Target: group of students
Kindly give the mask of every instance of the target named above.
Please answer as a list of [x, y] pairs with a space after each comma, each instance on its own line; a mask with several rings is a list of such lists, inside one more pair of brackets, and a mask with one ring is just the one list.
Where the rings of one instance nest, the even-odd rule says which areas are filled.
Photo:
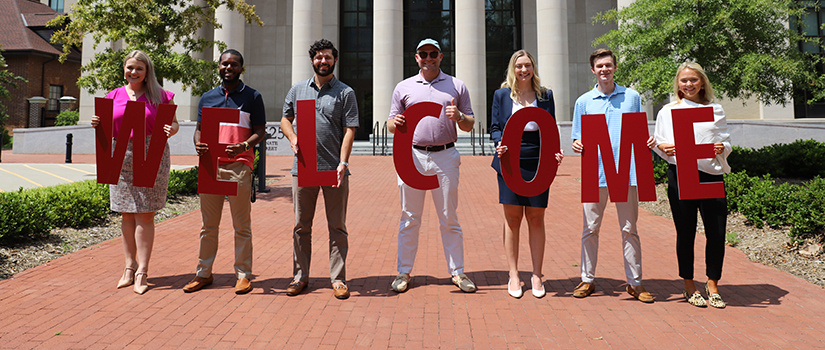
[[[719, 309], [726, 306], [718, 290], [724, 256], [724, 242], [727, 211], [726, 198], [694, 199], [680, 199], [676, 167], [677, 160], [671, 111], [676, 109], [712, 107], [714, 121], [693, 123], [695, 144], [714, 144], [715, 157], [698, 160], [699, 182], [723, 182], [723, 174], [731, 172], [726, 159], [732, 149], [723, 108], [715, 103], [713, 89], [703, 68], [695, 62], [685, 62], [677, 68], [673, 86], [674, 100], [658, 112], [654, 135], [647, 140], [647, 145], [668, 162], [668, 196], [677, 233], [676, 244], [679, 275], [684, 281], [684, 297], [693, 306], [704, 307], [708, 304]], [[503, 237], [509, 270], [508, 294], [519, 299], [523, 294], [518, 272], [518, 252], [519, 230], [522, 219], [526, 216], [533, 268], [531, 279], [532, 295], [542, 297], [545, 293], [541, 279], [545, 240], [544, 213], [547, 207], [549, 190], [537, 196], [525, 197], [514, 193], [502, 179], [499, 157], [508, 151], [508, 147], [501, 144], [502, 131], [511, 115], [523, 107], [539, 107], [554, 115], [553, 92], [541, 86], [534, 58], [522, 49], [511, 56], [507, 78], [494, 96], [491, 129], [491, 137], [496, 143], [496, 157], [492, 165], [498, 171], [499, 201], [503, 206], [505, 221]], [[642, 111], [640, 95], [635, 90], [616, 84], [613, 78], [617, 68], [615, 55], [608, 49], [598, 49], [590, 55], [590, 65], [597, 82], [593, 89], [581, 95], [575, 103], [572, 129], [573, 151], [579, 153], [586, 152], [582, 140], [582, 115], [603, 115], [608, 129], [614, 162], [612, 172], [618, 169], [622, 130], [622, 114]], [[631, 161], [628, 198], [615, 203], [621, 232], [628, 293], [642, 302], [652, 303], [656, 300], [642, 285], [641, 245], [637, 229], [638, 203], [635, 163]], [[608, 197], [607, 181], [601, 154], [609, 150], [600, 149], [587, 152], [600, 152], [599, 157], [599, 202], [583, 203], [583, 225], [581, 259], [581, 282], [573, 291], [573, 297], [585, 298], [594, 292], [600, 228]], [[520, 170], [523, 177], [530, 179], [534, 177], [538, 167], [540, 140], [538, 126], [527, 124], [521, 142]], [[707, 240], [705, 256], [708, 281], [705, 286], [707, 301], [696, 288], [693, 271], [697, 210], [702, 216]], [[564, 151], [560, 150], [554, 156], [560, 164]]]
[[[315, 75], [293, 86], [285, 100], [281, 125], [296, 157], [292, 185], [295, 225], [293, 231], [294, 255], [294, 276], [285, 293], [298, 296], [308, 283], [312, 221], [319, 192], [324, 193], [330, 238], [330, 276], [335, 298], [349, 298], [345, 270], [347, 247], [346, 213], [348, 192], [349, 158], [359, 115], [353, 90], [332, 75], [339, 54], [332, 43], [322, 38], [311, 45], [309, 54]], [[407, 291], [418, 246], [418, 234], [425, 195], [430, 191], [439, 217], [444, 252], [452, 282], [464, 292], [475, 292], [476, 286], [464, 272], [463, 234], [456, 214], [460, 156], [454, 147], [458, 129], [470, 131], [475, 123], [468, 91], [463, 82], [439, 70], [443, 54], [437, 40], [425, 39], [417, 44], [415, 57], [420, 73], [399, 83], [394, 91], [387, 128], [394, 133], [406, 128], [405, 110], [418, 102], [434, 102], [442, 106], [439, 118], [419, 119], [413, 135], [413, 162], [418, 173], [437, 176], [439, 187], [428, 191], [414, 188], [398, 176], [402, 210], [398, 236], [398, 273], [390, 288], [399, 293]], [[685, 282], [684, 296], [691, 305], [726, 307], [717, 289], [722, 267], [726, 216], [726, 198], [679, 200], [676, 166], [676, 153], [671, 111], [684, 108], [713, 107], [714, 121], [694, 123], [696, 143], [714, 143], [716, 158], [698, 160], [700, 182], [722, 182], [722, 174], [731, 171], [725, 160], [731, 149], [723, 109], [714, 102], [714, 92], [701, 65], [689, 61], [678, 68], [674, 82], [674, 101], [662, 108], [657, 117], [655, 132], [646, 144], [668, 162], [668, 194], [676, 228], [679, 275]], [[503, 178], [500, 158], [509, 151], [501, 142], [502, 132], [513, 114], [525, 107], [543, 108], [555, 119], [553, 91], [541, 85], [534, 57], [523, 49], [511, 55], [505, 80], [493, 96], [490, 134], [496, 149], [492, 165], [498, 174], [499, 199], [504, 211], [503, 239], [509, 272], [508, 295], [519, 299], [523, 293], [518, 271], [518, 251], [521, 221], [526, 218], [533, 268], [530, 282], [532, 294], [539, 299], [545, 295], [542, 268], [545, 245], [545, 212], [549, 198], [549, 188], [537, 196], [527, 197], [512, 192]], [[198, 124], [193, 139], [198, 156], [209, 153], [209, 145], [200, 141], [202, 107], [240, 108], [239, 123], [220, 123], [220, 142], [226, 144], [227, 159], [219, 160], [218, 178], [238, 182], [238, 196], [228, 196], [235, 232], [235, 292], [242, 295], [251, 291], [252, 250], [249, 194], [251, 187], [252, 147], [263, 139], [265, 120], [262, 96], [239, 79], [244, 70], [242, 53], [229, 49], [221, 54], [219, 62], [221, 85], [203, 95], [199, 104]], [[134, 286], [135, 293], [144, 294], [148, 288], [147, 275], [154, 237], [154, 212], [164, 207], [169, 173], [169, 149], [167, 144], [154, 188], [132, 186], [131, 139], [118, 184], [110, 186], [111, 209], [123, 213], [122, 233], [126, 268], [116, 287]], [[638, 91], [615, 84], [616, 58], [610, 50], [598, 49], [590, 57], [591, 70], [598, 80], [596, 86], [576, 99], [572, 133], [574, 152], [585, 152], [581, 139], [581, 115], [600, 114], [606, 118], [614, 159], [618, 167], [622, 113], [642, 112]], [[149, 55], [137, 50], [127, 54], [123, 68], [127, 85], [110, 92], [106, 97], [115, 100], [113, 117], [115, 130], [121, 124], [127, 101], [143, 101], [146, 106], [147, 142], [151, 137], [159, 103], [173, 103], [174, 94], [159, 87]], [[296, 130], [292, 128], [298, 100], [315, 99], [318, 171], [337, 170], [337, 183], [329, 186], [299, 186], [297, 167], [298, 146]], [[641, 250], [637, 229], [638, 205], [635, 170], [631, 168], [627, 201], [616, 203], [623, 240], [627, 292], [642, 302], [652, 303], [655, 299], [642, 285]], [[599, 203], [583, 203], [581, 282], [573, 291], [574, 297], [585, 298], [594, 291], [600, 226], [608, 196], [604, 165], [599, 155]], [[182, 290], [192, 293], [211, 284], [224, 195], [200, 194], [203, 222], [200, 235], [199, 260], [194, 278]], [[539, 124], [530, 121], [524, 128], [520, 150], [519, 171], [526, 180], [534, 177], [538, 168], [541, 145]], [[706, 228], [707, 302], [693, 281], [693, 247], [699, 210]], [[163, 126], [163, 137], [171, 137], [179, 131], [178, 121]], [[553, 156], [560, 165], [565, 153], [560, 149]], [[92, 127], [100, 126], [100, 117], [93, 116]]]

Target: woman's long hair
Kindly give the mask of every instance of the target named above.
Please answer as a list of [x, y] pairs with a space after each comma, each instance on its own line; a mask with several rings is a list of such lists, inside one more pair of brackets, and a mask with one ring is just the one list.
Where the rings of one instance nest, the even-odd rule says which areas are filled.
[[145, 64], [147, 68], [144, 80], [146, 91], [144, 92], [149, 102], [156, 106], [163, 102], [162, 99], [162, 89], [156, 77], [155, 70], [151, 59], [145, 52], [138, 50], [132, 50], [124, 59], [124, 67], [129, 59], [133, 58]]
[[683, 62], [678, 68], [674, 79], [673, 88], [674, 94], [680, 102], [684, 97], [679, 88], [679, 74], [686, 69], [690, 69], [697, 73], [702, 80], [702, 88], [699, 93], [704, 102], [709, 103], [713, 102], [715, 99], [715, 95], [711, 84], [704, 70], [701, 65], [695, 62]]
[[536, 60], [534, 58], [530, 53], [523, 49], [515, 52], [511, 57], [508, 64], [507, 74], [505, 81], [501, 84], [501, 88], [511, 88], [511, 97], [514, 101], [518, 101], [518, 85], [516, 79], [515, 67], [517, 59], [523, 56], [527, 56], [533, 67], [532, 86], [532, 90], [536, 92], [537, 99], [544, 102], [544, 95], [548, 88], [541, 86]]

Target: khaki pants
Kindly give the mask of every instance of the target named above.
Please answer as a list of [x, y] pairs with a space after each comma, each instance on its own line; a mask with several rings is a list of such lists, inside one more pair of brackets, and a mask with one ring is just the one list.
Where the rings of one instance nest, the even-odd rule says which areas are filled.
[[298, 187], [298, 176], [292, 176], [292, 188], [295, 217], [295, 224], [293, 232], [294, 258], [294, 280], [307, 281], [309, 275], [311, 256], [311, 242], [312, 224], [319, 192], [323, 190], [326, 216], [329, 230], [329, 247], [330, 277], [332, 283], [346, 281], [346, 271], [345, 264], [348, 248], [348, 233], [346, 227], [346, 217], [348, 197], [348, 176], [344, 176], [340, 187], [324, 186]]
[[207, 278], [212, 275], [212, 267], [217, 253], [219, 230], [224, 199], [228, 197], [235, 234], [235, 259], [234, 270], [238, 279], [251, 277], [252, 259], [251, 216], [251, 208], [250, 195], [252, 183], [251, 169], [240, 161], [218, 166], [218, 179], [236, 181], [238, 182], [238, 191], [237, 196], [229, 196], [209, 194], [200, 194], [201, 209], [203, 224], [200, 235], [199, 260], [196, 275], [200, 277]]

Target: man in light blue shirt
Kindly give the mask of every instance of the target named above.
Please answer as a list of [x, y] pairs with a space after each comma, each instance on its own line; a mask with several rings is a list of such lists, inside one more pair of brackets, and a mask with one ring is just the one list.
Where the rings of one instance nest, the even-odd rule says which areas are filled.
[[[640, 96], [637, 91], [618, 85], [614, 82], [614, 74], [616, 70], [616, 56], [608, 49], [597, 49], [590, 57], [591, 70], [597, 79], [597, 86], [580, 96], [575, 103], [572, 131], [573, 150], [578, 153], [583, 153], [583, 145], [581, 141], [581, 116], [589, 114], [601, 114], [605, 116], [615, 163], [613, 173], [618, 166], [621, 137], [622, 113], [642, 112]], [[635, 159], [631, 159], [628, 197], [626, 202], [615, 202], [623, 244], [624, 262], [628, 293], [643, 302], [653, 303], [655, 298], [642, 287], [641, 248], [636, 226], [638, 215], [638, 195], [636, 187], [636, 178]], [[581, 274], [582, 281], [573, 292], [574, 297], [585, 298], [595, 290], [594, 282], [598, 255], [598, 237], [601, 223], [608, 198], [608, 189], [602, 159], [599, 155], [599, 203], [583, 203], [584, 226], [582, 235]], [[653, 147], [652, 137], [648, 142], [648, 146]]]

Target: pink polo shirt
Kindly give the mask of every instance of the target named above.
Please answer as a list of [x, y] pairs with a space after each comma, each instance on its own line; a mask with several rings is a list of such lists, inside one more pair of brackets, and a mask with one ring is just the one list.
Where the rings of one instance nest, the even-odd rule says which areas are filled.
[[391, 119], [405, 111], [408, 107], [420, 102], [434, 102], [443, 106], [439, 117], [427, 116], [420, 121], [413, 136], [413, 145], [428, 146], [443, 145], [457, 140], [456, 122], [446, 117], [446, 108], [454, 97], [456, 101], [456, 105], [463, 114], [474, 115], [471, 106], [470, 96], [464, 82], [440, 71], [438, 76], [431, 82], [426, 81], [420, 73], [397, 84], [393, 93], [389, 118]]

